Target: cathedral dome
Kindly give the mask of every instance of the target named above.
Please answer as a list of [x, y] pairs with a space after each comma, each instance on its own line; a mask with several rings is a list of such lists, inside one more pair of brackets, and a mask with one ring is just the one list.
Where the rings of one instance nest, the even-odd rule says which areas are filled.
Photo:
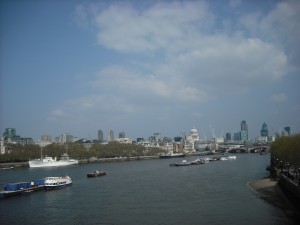
[[190, 136], [195, 140], [199, 139], [199, 137], [197, 129], [193, 127], [190, 132]]
[[198, 134], [198, 132], [196, 128], [192, 128], [190, 132], [192, 134]]

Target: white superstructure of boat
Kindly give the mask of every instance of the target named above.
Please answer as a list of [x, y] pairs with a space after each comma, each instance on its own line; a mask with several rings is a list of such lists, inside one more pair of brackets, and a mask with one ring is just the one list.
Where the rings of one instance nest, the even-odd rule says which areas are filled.
[[46, 177], [45, 180], [45, 188], [49, 190], [50, 189], [62, 188], [67, 186], [72, 185], [72, 180], [69, 176], [65, 176], [63, 177]]
[[60, 160], [56, 160], [56, 158], [52, 159], [54, 158], [47, 156], [41, 160], [42, 159], [29, 160], [29, 166], [30, 168], [45, 167], [55, 167], [72, 165], [76, 165], [78, 164], [78, 160], [74, 159], [70, 159], [68, 155], [67, 154], [63, 154]]

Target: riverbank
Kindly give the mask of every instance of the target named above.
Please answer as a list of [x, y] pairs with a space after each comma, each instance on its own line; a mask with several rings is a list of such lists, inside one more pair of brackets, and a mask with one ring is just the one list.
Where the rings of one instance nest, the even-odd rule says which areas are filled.
[[[79, 160], [79, 164], [95, 163], [108, 162], [120, 162], [125, 161], [142, 160], [157, 159], [160, 157], [156, 156], [139, 156], [135, 157], [124, 157], [106, 158], [101, 158], [99, 159], [95, 158], [87, 159], [83, 159]], [[0, 163], [0, 168], [6, 169], [10, 168], [21, 167], [29, 167], [29, 165], [28, 161], [26, 162], [18, 162], [4, 163]]]
[[261, 198], [267, 202], [279, 208], [284, 211], [285, 214], [296, 221], [300, 221], [300, 213], [298, 209], [294, 207], [294, 206], [280, 187], [277, 181], [274, 180], [270, 178], [266, 178], [262, 179], [253, 181], [247, 183], [248, 187], [254, 191], [257, 195], [257, 196]]

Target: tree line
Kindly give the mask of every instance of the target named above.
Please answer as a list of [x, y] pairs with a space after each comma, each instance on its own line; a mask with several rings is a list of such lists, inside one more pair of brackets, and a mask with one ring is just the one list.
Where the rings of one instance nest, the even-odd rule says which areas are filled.
[[280, 161], [287, 163], [288, 162], [289, 164], [299, 168], [300, 166], [300, 134], [296, 134], [298, 135], [290, 136], [285, 136], [278, 139], [272, 143], [270, 149], [272, 156], [276, 158]]
[[9, 162], [25, 162], [29, 160], [41, 158], [41, 153], [43, 157], [47, 156], [56, 157], [58, 160], [62, 154], [67, 153], [71, 158], [80, 159], [88, 159], [92, 157], [101, 158], [129, 157], [144, 156], [152, 156], [157, 155], [163, 151], [158, 148], [145, 148], [144, 146], [133, 144], [123, 144], [116, 142], [111, 142], [107, 144], [93, 143], [88, 149], [81, 143], [73, 142], [75, 143], [59, 144], [54, 143], [41, 148], [40, 146], [32, 144], [25, 145], [17, 144], [6, 144], [6, 153], [0, 156], [0, 163]]

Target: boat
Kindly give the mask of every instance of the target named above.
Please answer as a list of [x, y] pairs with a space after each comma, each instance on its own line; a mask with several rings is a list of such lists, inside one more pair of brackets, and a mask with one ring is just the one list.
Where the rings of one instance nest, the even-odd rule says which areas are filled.
[[55, 158], [54, 158], [47, 156], [44, 158], [32, 160], [29, 160], [29, 166], [30, 168], [47, 167], [56, 167], [63, 166], [76, 165], [78, 164], [78, 160], [69, 158], [68, 153], [67, 155], [66, 153], [62, 155], [60, 160], [58, 160]]
[[235, 156], [228, 156], [228, 160], [236, 160], [237, 157]]
[[185, 157], [186, 155], [182, 153], [170, 153], [168, 154], [163, 154], [159, 155], [159, 158], [162, 159], [174, 158]]
[[181, 161], [183, 162], [177, 163], [172, 163], [168, 165], [171, 167], [176, 167], [185, 166], [189, 166], [193, 164], [191, 162], [187, 162], [186, 160]]
[[198, 159], [197, 159], [191, 162], [191, 165], [195, 165], [204, 164], [206, 163], [206, 160], [204, 158], [200, 158]]
[[10, 170], [15, 168], [11, 166], [12, 167], [1, 167], [0, 170]]
[[46, 177], [45, 180], [45, 188], [46, 190], [62, 188], [66, 187], [70, 185], [72, 185], [72, 180], [69, 176], [65, 176], [63, 177]]
[[221, 159], [221, 157], [214, 156], [216, 157], [209, 158], [209, 160], [210, 162], [215, 161], [217, 161]]
[[106, 171], [100, 171], [96, 170], [96, 171], [89, 173], [87, 173], [87, 177], [89, 178], [92, 177], [104, 176], [108, 174], [107, 173]]
[[224, 156], [219, 158], [221, 159], [219, 160], [223, 161], [228, 160], [228, 157], [226, 156]]
[[44, 179], [37, 179], [37, 180], [29, 182], [23, 182], [9, 183], [4, 185], [4, 190], [2, 191], [0, 191], [0, 198], [4, 198], [19, 195], [26, 194], [44, 189], [44, 185], [45, 181]]

